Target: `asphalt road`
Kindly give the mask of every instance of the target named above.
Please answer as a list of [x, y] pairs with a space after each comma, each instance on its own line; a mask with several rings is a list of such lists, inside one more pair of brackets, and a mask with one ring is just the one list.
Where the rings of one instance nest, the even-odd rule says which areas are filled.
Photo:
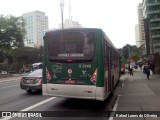
[[[52, 119], [57, 120], [61, 120], [65, 118], [65, 120], [107, 120], [109, 119], [108, 114], [110, 114], [106, 111], [112, 111], [114, 105], [117, 98], [117, 96], [111, 96], [105, 101], [104, 102], [91, 100], [75, 99], [60, 98], [43, 96], [42, 94], [37, 92], [37, 93], [28, 94], [25, 90], [21, 90], [19, 85], [20, 79], [20, 77], [15, 77], [11, 78], [5, 78], [4, 80], [0, 79], [0, 111], [51, 111], [50, 114], [56, 114], [55, 117], [36, 118], [10, 118], [4, 119], [4, 118], [1, 120], [6, 120], [10, 119], [15, 120], [21, 119], [26, 120], [39, 120], [44, 119], [48, 120]], [[69, 114], [68, 118], [66, 116]], [[99, 111], [101, 112], [96, 112]]]
[[[12, 118], [12, 120], [65, 120], [121, 120], [160, 120], [160, 118], [148, 117], [140, 117], [136, 118], [132, 117], [129, 118], [125, 117], [116, 117], [118, 118], [112, 116], [108, 117], [108, 111], [129, 111], [135, 114], [135, 111], [146, 112], [153, 111], [157, 111], [160, 116], [160, 103], [159, 105], [160, 97], [160, 75], [154, 75], [150, 76], [150, 80], [147, 80], [146, 75], [141, 72], [143, 71], [138, 70], [134, 70], [134, 75], [130, 76], [127, 74], [122, 76], [120, 81], [116, 87], [112, 96], [110, 96], [107, 100], [103, 102], [91, 100], [73, 99], [50, 97], [42, 96], [42, 93], [35, 93], [29, 94], [25, 91], [20, 89], [18, 77], [17, 78], [3, 79], [6, 81], [0, 80], [0, 111], [29, 111], [42, 112], [47, 111], [49, 115], [55, 116], [51, 117], [33, 118], [34, 117], [26, 118]], [[11, 118], [6, 119], [1, 120], [7, 120]]]

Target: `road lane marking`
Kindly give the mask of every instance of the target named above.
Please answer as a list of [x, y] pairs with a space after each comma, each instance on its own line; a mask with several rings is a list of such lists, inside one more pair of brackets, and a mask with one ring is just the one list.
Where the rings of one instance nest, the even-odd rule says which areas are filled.
[[[121, 95], [118, 95], [118, 96], [115, 103], [112, 111], [113, 111], [113, 112], [117, 111], [117, 110], [119, 99]], [[109, 120], [113, 120], [114, 116], [114, 112], [112, 115], [111, 113], [111, 117], [109, 117]]]
[[[31, 106], [21, 110], [18, 112], [23, 112], [28, 111], [43, 104], [48, 102], [56, 98], [57, 97], [53, 97], [49, 98], [45, 100]], [[8, 120], [13, 118], [15, 117], [7, 117], [0, 119], [1, 120]]]
[[20, 110], [21, 111], [28, 111], [36, 107], [48, 102], [56, 98], [57, 97], [52, 97], [48, 99], [47, 99], [36, 104], [24, 109]]
[[0, 89], [2, 89], [7, 88], [15, 86], [19, 86], [19, 84], [15, 84], [17, 85], [13, 85], [2, 87]]
[[1, 80], [0, 83], [4, 82], [17, 81], [21, 79], [19, 77], [18, 79], [6, 80]]

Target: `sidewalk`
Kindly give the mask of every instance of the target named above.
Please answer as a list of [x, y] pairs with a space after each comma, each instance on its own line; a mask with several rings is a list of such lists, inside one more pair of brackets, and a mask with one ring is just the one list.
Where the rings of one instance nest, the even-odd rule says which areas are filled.
[[[116, 111], [122, 111], [122, 114], [125, 110], [125, 112], [130, 111], [132, 115], [133, 114], [137, 114], [146, 112], [152, 114], [156, 113], [155, 114], [160, 116], [160, 79], [160, 75], [156, 74], [150, 76], [150, 80], [147, 80], [147, 76], [140, 70], [135, 70], [134, 68], [133, 76], [131, 76], [127, 73], [121, 77], [121, 79], [114, 93], [115, 96], [118, 96], [118, 99], [116, 103], [117, 104]], [[112, 120], [160, 120], [160, 118], [150, 117], [140, 117], [136, 118], [128, 117], [117, 117]], [[135, 111], [141, 111], [137, 113]], [[152, 111], [157, 111], [155, 112], [150, 112]], [[157, 112], [158, 110], [159, 112]]]

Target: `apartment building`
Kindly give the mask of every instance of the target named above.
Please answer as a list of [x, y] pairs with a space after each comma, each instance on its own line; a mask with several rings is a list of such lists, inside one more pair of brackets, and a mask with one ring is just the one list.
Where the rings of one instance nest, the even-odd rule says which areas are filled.
[[24, 45], [28, 47], [32, 47], [37, 48], [41, 46], [43, 46], [43, 39], [44, 31], [48, 30], [49, 26], [48, 28], [48, 16], [46, 16], [44, 12], [38, 11], [33, 11], [31, 12], [30, 12], [22, 14], [22, 16], [24, 19], [26, 23], [26, 35], [24, 41]]
[[[76, 21], [72, 21], [72, 19], [66, 19], [63, 24], [63, 27], [66, 28], [81, 28], [82, 27], [81, 24], [80, 24]], [[59, 28], [62, 28], [62, 23], [60, 23], [59, 26]]]
[[139, 35], [139, 39], [140, 40], [136, 41], [138, 45], [138, 47], [142, 47], [142, 44], [144, 47], [145, 43], [145, 38], [144, 27], [143, 14], [142, 4], [140, 2], [138, 5], [138, 24], [139, 22], [138, 27]]
[[146, 18], [149, 19], [149, 23], [150, 37], [149, 41], [150, 51], [151, 55], [153, 53], [159, 52], [160, 54], [160, 0], [143, 0], [142, 5], [143, 12], [143, 16], [146, 20]]
[[140, 48], [139, 47], [141, 46], [139, 40], [140, 42], [139, 31], [139, 24], [136, 24], [135, 27], [135, 37], [136, 47]]

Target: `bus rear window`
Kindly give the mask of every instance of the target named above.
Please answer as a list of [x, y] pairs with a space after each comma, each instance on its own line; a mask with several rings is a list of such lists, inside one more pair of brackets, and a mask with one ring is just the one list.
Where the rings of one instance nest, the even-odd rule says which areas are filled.
[[62, 31], [60, 32], [56, 32], [50, 33], [46, 36], [47, 40], [48, 46], [49, 59], [53, 61], [68, 60], [92, 60], [95, 48], [95, 41], [96, 37], [95, 36], [95, 32], [91, 32], [73, 31]]

